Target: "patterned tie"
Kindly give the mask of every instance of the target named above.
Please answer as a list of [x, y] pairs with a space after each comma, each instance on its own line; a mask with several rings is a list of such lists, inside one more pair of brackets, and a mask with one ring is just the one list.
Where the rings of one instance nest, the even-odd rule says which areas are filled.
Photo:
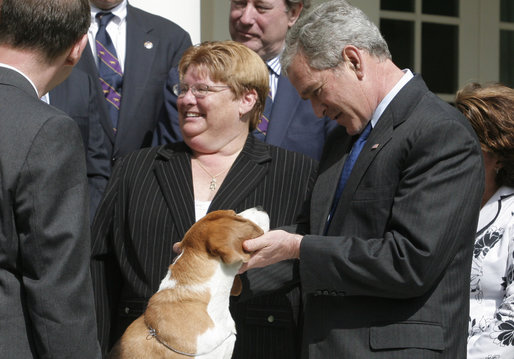
[[327, 219], [325, 227], [325, 235], [327, 231], [331, 220], [334, 213], [343, 190], [346, 183], [349, 177], [353, 167], [369, 135], [372, 128], [371, 125], [371, 121], [369, 121], [367, 125], [353, 145], [349, 154], [344, 164], [336, 191], [333, 201], [330, 213]]
[[257, 126], [257, 128], [254, 132], [255, 137], [263, 141], [264, 141], [266, 137], [269, 120], [273, 103], [273, 101], [271, 97], [271, 92], [269, 92], [267, 97], [266, 100], [264, 109], [263, 114], [259, 123]]
[[97, 55], [99, 59], [98, 63], [99, 77], [108, 105], [114, 133], [116, 134], [121, 97], [122, 77], [123, 75], [112, 40], [107, 32], [106, 27], [109, 22], [114, 16], [111, 12], [99, 12], [96, 16], [99, 21], [99, 28], [96, 37], [96, 43]]

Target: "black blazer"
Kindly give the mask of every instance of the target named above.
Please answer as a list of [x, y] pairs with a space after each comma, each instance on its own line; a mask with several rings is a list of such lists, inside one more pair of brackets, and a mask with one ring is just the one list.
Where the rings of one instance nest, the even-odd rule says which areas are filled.
[[86, 157], [87, 172], [89, 188], [89, 205], [90, 221], [92, 222], [94, 215], [99, 204], [108, 181], [111, 169], [109, 156], [105, 144], [105, 135], [100, 121], [101, 114], [96, 105], [97, 88], [91, 76], [78, 69], [74, 68], [69, 76], [66, 80], [49, 92], [50, 104], [68, 114], [78, 125], [82, 136]]
[[[161, 118], [166, 116], [164, 107], [163, 92], [164, 85], [170, 68], [177, 65], [183, 53], [192, 43], [189, 34], [175, 23], [158, 16], [146, 12], [127, 4], [127, 33], [126, 54], [124, 70], [120, 111], [116, 136], [114, 136], [106, 102], [99, 82], [97, 79], [98, 105], [103, 113], [102, 122], [107, 139], [106, 146], [113, 163], [117, 157], [122, 156], [140, 148], [150, 146], [154, 129], [157, 123]], [[98, 70], [89, 43], [76, 67], [90, 74], [93, 78], [98, 79]]]
[[[119, 161], [115, 168], [93, 225], [93, 239], [92, 268], [101, 343], [104, 350], [115, 342], [130, 323], [141, 314], [147, 301], [157, 290], [175, 256], [172, 249], [174, 243], [180, 241], [186, 232], [195, 221], [195, 216], [190, 151], [183, 142], [138, 151]], [[317, 163], [303, 155], [265, 144], [249, 136], [243, 149], [231, 168], [211, 204], [209, 211], [220, 209], [232, 209], [238, 212], [259, 205], [270, 214], [272, 228], [293, 222], [314, 183]], [[233, 303], [231, 307], [236, 324], [238, 333], [234, 358], [296, 358], [295, 351], [299, 349], [298, 312], [300, 296], [298, 286], [291, 285], [277, 293], [244, 303]]]
[[0, 189], [0, 357], [5, 358], [100, 358], [100, 350], [96, 337], [93, 297], [89, 267], [90, 247], [86, 170], [82, 140], [76, 123], [63, 112], [48, 105], [39, 99], [35, 90], [26, 78], [11, 69], [0, 67]]
[[[298, 231], [308, 233], [302, 241], [299, 265], [299, 276], [303, 293], [306, 298], [302, 358], [326, 358], [465, 359], [469, 302], [469, 280], [474, 237], [484, 185], [482, 155], [478, 141], [469, 123], [458, 111], [429, 92], [421, 77], [417, 76], [405, 85], [385, 110], [369, 137], [351, 173], [328, 229], [327, 237], [322, 235], [340, 174], [352, 140], [343, 128], [335, 130], [328, 139], [319, 169], [319, 175], [312, 193], [308, 222], [299, 225]], [[272, 287], [260, 278], [252, 278], [250, 272], [245, 287], [257, 291]], [[283, 280], [292, 280], [287, 272], [280, 278], [282, 264], [265, 269], [273, 274], [277, 285]]]

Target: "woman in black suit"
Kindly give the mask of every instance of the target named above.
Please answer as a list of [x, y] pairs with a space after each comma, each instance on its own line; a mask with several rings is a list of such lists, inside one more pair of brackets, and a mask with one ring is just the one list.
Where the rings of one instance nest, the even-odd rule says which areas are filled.
[[[92, 269], [99, 326], [99, 335], [104, 352], [118, 339], [129, 324], [142, 313], [148, 300], [157, 290], [175, 256], [171, 247], [181, 239], [190, 226], [208, 212], [220, 209], [232, 209], [237, 212], [260, 205], [270, 214], [271, 228], [293, 223], [303, 204], [315, 180], [317, 163], [305, 156], [260, 142], [250, 135], [260, 120], [268, 91], [268, 70], [260, 57], [243, 45], [231, 41], [207, 43], [192, 47], [185, 52], [179, 66], [180, 82], [174, 89], [178, 98], [179, 119], [184, 142], [140, 150], [120, 160], [116, 165], [93, 225]], [[292, 287], [281, 291], [240, 303], [234, 300], [231, 307], [238, 334], [233, 358], [296, 358], [298, 353], [300, 335], [298, 314], [300, 303], [299, 287]]]

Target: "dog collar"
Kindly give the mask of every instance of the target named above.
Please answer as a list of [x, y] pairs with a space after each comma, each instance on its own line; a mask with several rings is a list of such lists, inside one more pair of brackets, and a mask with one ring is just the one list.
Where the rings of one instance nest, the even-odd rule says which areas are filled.
[[220, 343], [216, 345], [211, 349], [207, 351], [200, 353], [191, 353], [183, 352], [172, 347], [162, 340], [158, 335], [156, 330], [150, 327], [148, 327], [149, 331], [149, 333], [147, 337], [147, 341], [153, 337], [154, 338], [168, 349], [178, 354], [179, 354], [190, 357], [194, 357], [199, 356], [206, 355], [212, 352], [218, 348], [227, 340], [232, 336], [234, 336], [237, 334], [234, 332], [230, 332], [227, 337], [224, 338]]

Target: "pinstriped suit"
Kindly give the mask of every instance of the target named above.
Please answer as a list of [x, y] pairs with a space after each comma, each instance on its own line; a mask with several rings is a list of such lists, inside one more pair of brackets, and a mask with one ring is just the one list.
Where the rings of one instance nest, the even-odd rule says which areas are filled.
[[[92, 268], [100, 336], [103, 349], [117, 339], [132, 320], [141, 313], [147, 300], [157, 289], [174, 257], [171, 245], [180, 240], [195, 220], [190, 151], [183, 142], [138, 151], [124, 158], [116, 165], [93, 225], [93, 253]], [[237, 212], [260, 205], [269, 213], [272, 227], [293, 223], [315, 180], [317, 163], [303, 155], [265, 144], [249, 136], [242, 151], [236, 160], [213, 200], [209, 211], [220, 209], [233, 209]], [[233, 303], [232, 308], [238, 332], [234, 358], [296, 358], [295, 351], [300, 347], [296, 322], [299, 305], [299, 288], [291, 286], [281, 292], [254, 299], [244, 303]], [[269, 323], [270, 314], [275, 320]]]

